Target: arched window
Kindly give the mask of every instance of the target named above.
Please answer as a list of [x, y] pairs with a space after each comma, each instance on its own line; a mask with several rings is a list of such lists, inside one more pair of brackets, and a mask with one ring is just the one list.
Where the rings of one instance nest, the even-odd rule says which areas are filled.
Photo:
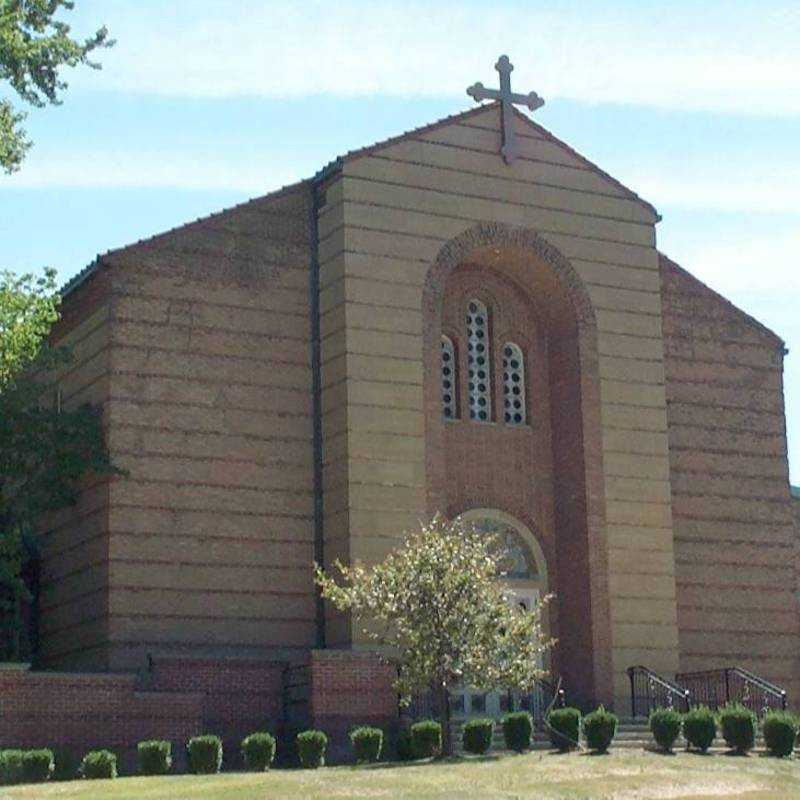
[[466, 318], [468, 343], [469, 397], [470, 418], [479, 421], [489, 421], [491, 417], [491, 386], [488, 314], [486, 306], [477, 299], [469, 300]]
[[515, 527], [507, 522], [491, 517], [480, 517], [471, 521], [476, 529], [496, 536], [502, 556], [501, 565], [506, 578], [513, 579], [531, 580], [538, 577], [538, 570], [536, 565], [531, 559], [522, 543], [520, 535]]
[[511, 342], [507, 342], [503, 347], [503, 372], [504, 416], [505, 423], [512, 425], [524, 425], [526, 421], [526, 397], [524, 368], [522, 352], [519, 346]]
[[442, 411], [444, 419], [453, 419], [457, 417], [457, 404], [456, 400], [457, 384], [457, 367], [453, 342], [446, 336], [442, 336], [441, 343], [441, 365]]

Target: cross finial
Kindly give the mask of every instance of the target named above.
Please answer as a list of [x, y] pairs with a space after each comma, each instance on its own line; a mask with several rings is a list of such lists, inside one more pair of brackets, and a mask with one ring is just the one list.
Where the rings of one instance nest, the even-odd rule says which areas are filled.
[[502, 144], [501, 153], [507, 165], [512, 163], [518, 154], [517, 152], [513, 126], [513, 104], [526, 105], [532, 112], [544, 104], [544, 100], [535, 92], [531, 92], [526, 95], [511, 92], [510, 75], [514, 68], [507, 55], [501, 55], [495, 66], [500, 78], [500, 90], [488, 89], [479, 82], [467, 88], [467, 94], [479, 102], [486, 99], [500, 100], [502, 111]]

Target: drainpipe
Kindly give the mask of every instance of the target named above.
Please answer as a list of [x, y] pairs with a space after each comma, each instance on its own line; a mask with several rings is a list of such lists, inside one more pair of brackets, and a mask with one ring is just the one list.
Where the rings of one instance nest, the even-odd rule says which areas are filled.
[[[324, 565], [324, 518], [323, 495], [322, 434], [320, 314], [320, 300], [318, 211], [320, 206], [320, 200], [317, 180], [312, 179], [309, 183], [308, 214], [308, 229], [310, 256], [309, 271], [310, 358], [312, 375], [312, 417], [313, 479], [314, 559], [320, 566]], [[325, 649], [326, 645], [325, 607], [319, 589], [315, 587], [316, 633], [314, 646], [318, 649]]]

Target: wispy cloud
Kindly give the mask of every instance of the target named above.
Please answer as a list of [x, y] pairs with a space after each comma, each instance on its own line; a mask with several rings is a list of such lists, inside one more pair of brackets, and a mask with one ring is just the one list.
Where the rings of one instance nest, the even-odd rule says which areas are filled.
[[694, 246], [684, 246], [681, 254], [669, 251], [669, 255], [677, 258], [683, 266], [718, 291], [728, 295], [743, 293], [775, 293], [776, 300], [789, 299], [800, 291], [800, 220], [795, 230], [781, 231], [771, 236], [750, 234], [747, 229], [741, 229], [731, 236], [717, 240], [707, 239], [699, 241]]
[[632, 103], [663, 108], [703, 109], [784, 115], [800, 115], [800, 6], [795, 1], [763, 3], [711, 0], [705, 3], [675, 1], [667, 8], [649, 3], [620, 2], [555, 1], [546, 5], [503, 0], [490, 4], [463, 1], [391, 0], [384, 2], [310, 0], [301, 6], [292, 0], [226, 3], [197, 0], [188, 5], [148, 1], [94, 0], [82, 6], [84, 22], [101, 19], [109, 24], [120, 43], [104, 55], [105, 76], [75, 74], [74, 83], [88, 87], [182, 96], [303, 96], [326, 93], [350, 96], [377, 94], [408, 96], [460, 95], [471, 81], [494, 82], [492, 66], [498, 54], [507, 51], [516, 65], [514, 80], [520, 89], [534, 88], [547, 98], [568, 98], [588, 102]]

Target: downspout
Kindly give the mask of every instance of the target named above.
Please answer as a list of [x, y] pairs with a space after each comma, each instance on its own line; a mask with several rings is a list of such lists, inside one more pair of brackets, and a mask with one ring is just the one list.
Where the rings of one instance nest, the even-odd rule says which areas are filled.
[[[323, 481], [322, 426], [320, 314], [320, 299], [318, 211], [320, 205], [317, 179], [309, 180], [308, 216], [308, 229], [310, 256], [309, 271], [310, 358], [312, 377], [312, 417], [313, 479], [314, 559], [317, 564], [324, 567], [324, 526]], [[315, 639], [315, 647], [322, 650], [326, 647], [325, 607], [319, 588], [315, 587], [316, 632]]]

